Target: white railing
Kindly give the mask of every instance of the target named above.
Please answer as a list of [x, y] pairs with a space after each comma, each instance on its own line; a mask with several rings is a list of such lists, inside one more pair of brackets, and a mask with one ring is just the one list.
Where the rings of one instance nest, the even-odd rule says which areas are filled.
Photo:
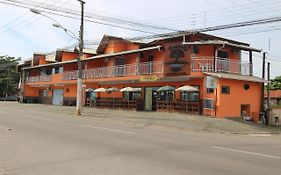
[[234, 60], [228, 60], [221, 58], [217, 58], [216, 63], [214, 61], [213, 57], [193, 57], [191, 67], [192, 65], [192, 71], [197, 72], [216, 72], [235, 73], [245, 75], [250, 75], [252, 66], [251, 64], [247, 62], [243, 62]]
[[[144, 63], [134, 64], [130, 64], [119, 66], [114, 66], [97, 68], [84, 70], [82, 74], [84, 78], [91, 79], [103, 78], [120, 77], [132, 76], [141, 75], [155, 75], [163, 74], [164, 69], [164, 65], [163, 62], [146, 62]], [[72, 80], [77, 79], [77, 70], [73, 71], [69, 71], [63, 72], [62, 80]]]
[[27, 82], [29, 83], [44, 82], [50, 82], [52, 79], [51, 75], [44, 75], [42, 76], [31, 76], [27, 78]]

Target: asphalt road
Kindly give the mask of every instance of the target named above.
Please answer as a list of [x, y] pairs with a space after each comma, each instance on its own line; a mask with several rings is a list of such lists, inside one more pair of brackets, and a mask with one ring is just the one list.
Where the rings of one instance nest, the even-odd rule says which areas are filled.
[[101, 120], [85, 117], [77, 117], [64, 113], [63, 108], [51, 106], [46, 109], [38, 110], [36, 105], [31, 106], [11, 103], [0, 103], [0, 175], [76, 175], [80, 174], [87, 175], [154, 175], [159, 174], [163, 175], [180, 174], [184, 175], [191, 174], [237, 175], [248, 174], [281, 175], [281, 135], [239, 135], [193, 132], [162, 127], [158, 128], [131, 125], [110, 120]]

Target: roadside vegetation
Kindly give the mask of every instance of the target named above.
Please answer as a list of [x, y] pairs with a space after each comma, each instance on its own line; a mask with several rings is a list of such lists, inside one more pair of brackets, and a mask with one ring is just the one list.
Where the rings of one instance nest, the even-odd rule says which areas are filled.
[[17, 72], [17, 66], [19, 62], [20, 59], [18, 58], [7, 56], [0, 56], [0, 98], [4, 99], [5, 98], [12, 97], [16, 97], [17, 93], [17, 87], [19, 80], [19, 75]]

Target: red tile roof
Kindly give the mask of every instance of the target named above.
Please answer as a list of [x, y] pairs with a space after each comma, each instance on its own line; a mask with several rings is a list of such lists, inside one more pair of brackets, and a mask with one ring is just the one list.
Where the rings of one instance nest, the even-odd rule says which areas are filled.
[[[281, 90], [271, 90], [270, 93], [270, 98], [281, 98]], [[267, 91], [265, 91], [265, 97], [267, 97]]]

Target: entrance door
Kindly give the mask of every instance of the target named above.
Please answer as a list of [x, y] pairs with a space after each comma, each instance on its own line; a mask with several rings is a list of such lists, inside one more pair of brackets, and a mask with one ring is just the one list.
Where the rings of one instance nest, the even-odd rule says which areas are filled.
[[229, 57], [228, 52], [220, 50], [219, 49], [217, 55], [218, 57], [217, 68], [219, 72], [229, 72]]
[[152, 98], [153, 94], [151, 93], [153, 93], [152, 88], [145, 88], [145, 110], [148, 111], [152, 111]]
[[244, 117], [249, 117], [250, 115], [250, 105], [246, 104], [245, 105], [241, 105], [241, 116]]
[[117, 76], [125, 76], [125, 67], [124, 67], [126, 63], [126, 62], [125, 58], [117, 58], [116, 60], [117, 72]]
[[54, 89], [53, 91], [53, 95], [52, 104], [55, 105], [61, 105], [62, 107], [63, 103], [63, 89]]

